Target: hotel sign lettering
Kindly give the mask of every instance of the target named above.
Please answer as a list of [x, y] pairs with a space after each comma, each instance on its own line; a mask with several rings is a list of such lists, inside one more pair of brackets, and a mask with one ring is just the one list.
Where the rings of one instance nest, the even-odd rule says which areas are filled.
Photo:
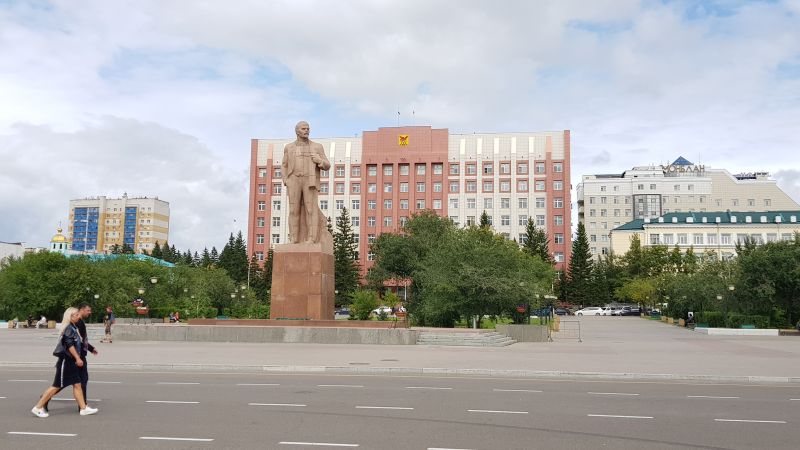
[[661, 164], [662, 171], [666, 174], [675, 173], [689, 173], [700, 174], [704, 173], [705, 169], [705, 165], [699, 165], [695, 164], [689, 165], [673, 165], [675, 164], [666, 166]]

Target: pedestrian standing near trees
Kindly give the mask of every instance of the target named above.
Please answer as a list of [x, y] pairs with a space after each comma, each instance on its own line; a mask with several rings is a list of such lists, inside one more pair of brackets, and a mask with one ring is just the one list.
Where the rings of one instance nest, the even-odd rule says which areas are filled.
[[106, 307], [106, 312], [103, 318], [104, 325], [105, 329], [105, 334], [104, 338], [99, 342], [103, 343], [112, 343], [111, 328], [115, 321], [115, 316], [113, 312], [112, 307], [110, 305]]
[[83, 342], [76, 325], [82, 315], [77, 308], [72, 307], [65, 310], [60, 327], [59, 342], [53, 354], [58, 357], [53, 385], [46, 390], [31, 411], [35, 415], [41, 419], [50, 416], [45, 407], [52, 397], [65, 387], [71, 385], [73, 389], [73, 395], [78, 405], [81, 416], [96, 414], [98, 409], [90, 407], [86, 404], [84, 394], [81, 387], [82, 378], [81, 369], [85, 366], [84, 359], [81, 355]]

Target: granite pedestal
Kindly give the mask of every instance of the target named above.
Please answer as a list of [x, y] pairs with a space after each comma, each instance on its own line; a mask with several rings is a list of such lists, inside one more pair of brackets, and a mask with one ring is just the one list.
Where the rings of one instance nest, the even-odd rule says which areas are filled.
[[271, 296], [270, 319], [334, 320], [334, 259], [332, 246], [321, 243], [278, 244], [273, 250], [273, 272]]

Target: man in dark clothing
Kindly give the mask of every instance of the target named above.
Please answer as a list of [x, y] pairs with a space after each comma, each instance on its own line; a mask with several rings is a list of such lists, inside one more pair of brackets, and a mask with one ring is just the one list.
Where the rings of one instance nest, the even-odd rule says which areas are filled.
[[[80, 356], [84, 363], [80, 370], [81, 385], [84, 398], [84, 402], [88, 404], [88, 396], [87, 392], [88, 378], [88, 361], [86, 357], [89, 351], [94, 355], [98, 355], [98, 351], [88, 342], [86, 326], [84, 320], [90, 318], [92, 311], [91, 305], [87, 303], [83, 303], [78, 306], [78, 308], [81, 318], [75, 325], [80, 335], [83, 345], [80, 346]], [[44, 405], [44, 410], [48, 411], [49, 402]]]

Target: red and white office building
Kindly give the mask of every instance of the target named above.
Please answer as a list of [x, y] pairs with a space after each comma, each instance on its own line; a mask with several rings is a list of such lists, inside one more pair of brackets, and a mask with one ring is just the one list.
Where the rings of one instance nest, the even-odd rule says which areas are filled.
[[[483, 211], [490, 217], [493, 229], [509, 239], [523, 240], [528, 217], [547, 231], [550, 239], [550, 251], [557, 262], [557, 268], [562, 269], [571, 256], [570, 181], [570, 131], [502, 133], [451, 134], [448, 129], [434, 129], [428, 126], [381, 127], [375, 131], [364, 131], [361, 137], [325, 138], [312, 136], [312, 140], [322, 144], [331, 163], [330, 171], [323, 171], [319, 196], [320, 208], [334, 223], [343, 208], [347, 208], [358, 245], [360, 265], [366, 270], [373, 264], [369, 244], [383, 232], [400, 232], [403, 224], [416, 212], [429, 209], [461, 226], [477, 224]], [[271, 246], [287, 242], [288, 226], [288, 200], [280, 173], [284, 146], [295, 138], [280, 139], [252, 139], [248, 231], [248, 252], [263, 261]]]

